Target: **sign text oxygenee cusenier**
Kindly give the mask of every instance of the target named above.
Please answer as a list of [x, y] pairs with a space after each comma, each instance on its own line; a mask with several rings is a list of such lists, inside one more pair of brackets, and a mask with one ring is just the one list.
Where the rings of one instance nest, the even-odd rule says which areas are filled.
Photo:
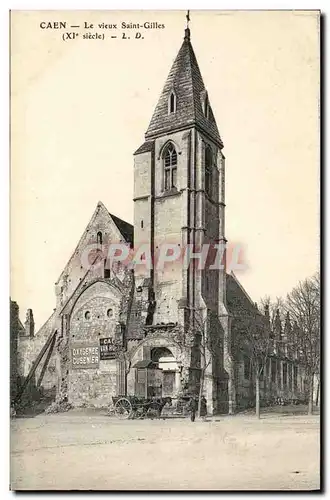
[[91, 345], [78, 345], [74, 346], [71, 346], [71, 365], [73, 369], [79, 369], [98, 368], [99, 366], [100, 357], [99, 346], [95, 345], [89, 346]]

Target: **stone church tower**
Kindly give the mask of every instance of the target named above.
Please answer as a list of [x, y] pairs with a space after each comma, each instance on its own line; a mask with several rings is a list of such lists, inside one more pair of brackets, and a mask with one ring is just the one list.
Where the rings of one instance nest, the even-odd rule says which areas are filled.
[[[208, 413], [230, 413], [250, 405], [254, 398], [254, 383], [249, 356], [237, 342], [244, 331], [238, 317], [255, 318], [259, 311], [233, 273], [227, 275], [223, 255], [226, 246], [225, 231], [225, 161], [222, 142], [190, 39], [190, 31], [187, 27], [182, 45], [169, 73], [145, 136], [145, 141], [134, 154], [134, 227], [108, 211], [103, 203], [99, 202], [77, 245], [55, 284], [56, 306], [46, 323], [35, 333], [32, 310], [28, 310], [25, 328], [18, 319], [18, 305], [12, 307], [14, 318], [11, 347], [12, 368], [11, 379], [11, 393], [15, 400], [22, 395], [22, 386], [18, 389], [18, 381], [23, 380], [37, 390], [41, 386], [59, 402], [65, 401], [75, 406], [106, 407], [118, 396], [136, 396], [140, 398], [169, 397], [178, 402], [191, 393], [207, 395]], [[282, 349], [283, 342], [289, 335], [289, 319], [281, 337], [281, 322], [278, 316], [277, 331], [273, 332], [274, 343], [261, 384], [262, 398], [280, 396], [289, 400], [302, 398], [304, 393], [304, 368], [295, 354]], [[108, 249], [119, 244], [133, 251], [135, 262], [134, 269], [124, 261], [109, 262]]]
[[[231, 321], [240, 298], [243, 308], [254, 307], [234, 277], [226, 274], [223, 252], [225, 245], [225, 159], [222, 152], [223, 146], [207, 93], [190, 40], [190, 31], [187, 27], [182, 45], [172, 66], [145, 135], [145, 141], [134, 154], [134, 227], [108, 211], [100, 201], [74, 251], [56, 282], [56, 308], [48, 320], [36, 334], [28, 329], [20, 338], [18, 349], [20, 375], [35, 378], [37, 386], [56, 391], [56, 400], [65, 400], [76, 406], [83, 405], [105, 406], [115, 397], [125, 395], [146, 398], [154, 396], [178, 398], [184, 395], [203, 391], [207, 398], [209, 413], [228, 412], [235, 410], [237, 385], [234, 380], [241, 367], [239, 360], [235, 371], [231, 351]], [[123, 262], [108, 263], [109, 246], [119, 243], [134, 249], [135, 263], [133, 270]], [[92, 246], [96, 252], [91, 262], [86, 262], [86, 252]], [[44, 347], [50, 344], [45, 363], [39, 363]], [[96, 254], [99, 260], [97, 267], [93, 264]]]
[[[190, 331], [201, 340], [195, 339], [188, 355], [189, 373], [189, 385], [192, 391], [198, 382], [200, 370], [207, 364], [204, 388], [212, 411], [219, 410], [219, 401], [230, 407], [234, 396], [231, 382], [232, 366], [229, 349], [230, 327], [226, 303], [226, 269], [211, 269], [217, 248], [220, 256], [225, 244], [225, 158], [222, 152], [223, 146], [207, 93], [191, 43], [190, 31], [187, 27], [182, 45], [169, 73], [145, 136], [145, 141], [135, 153], [134, 172], [134, 244], [137, 249], [142, 244], [155, 263], [152, 269], [142, 265], [135, 270], [136, 281], [149, 282], [149, 297], [153, 297], [154, 305], [148, 323], [155, 337], [170, 324], [179, 325], [186, 333]], [[189, 252], [204, 252], [210, 244], [208, 264], [204, 269], [198, 265], [198, 259], [191, 259], [188, 269], [186, 263]], [[159, 266], [167, 249], [166, 245], [176, 245], [179, 251], [171, 249], [172, 254], [182, 255], [177, 259]], [[209, 349], [208, 355], [204, 356], [203, 345]], [[209, 260], [213, 249], [213, 258]]]

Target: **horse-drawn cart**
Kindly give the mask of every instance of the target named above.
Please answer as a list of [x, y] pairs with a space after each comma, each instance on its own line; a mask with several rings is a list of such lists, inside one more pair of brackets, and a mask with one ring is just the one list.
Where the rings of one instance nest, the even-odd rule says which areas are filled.
[[114, 412], [117, 417], [121, 419], [132, 419], [137, 418], [141, 419], [147, 416], [148, 414], [157, 418], [161, 418], [161, 412], [166, 404], [171, 405], [172, 401], [170, 397], [159, 397], [145, 398], [133, 396], [118, 396], [113, 398]]

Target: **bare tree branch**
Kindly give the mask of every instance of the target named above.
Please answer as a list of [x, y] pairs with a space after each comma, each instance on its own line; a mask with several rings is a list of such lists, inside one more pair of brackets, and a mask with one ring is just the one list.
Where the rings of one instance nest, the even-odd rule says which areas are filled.
[[312, 277], [300, 282], [287, 296], [285, 304], [285, 308], [289, 313], [295, 324], [295, 335], [293, 340], [298, 350], [300, 358], [303, 360], [309, 381], [309, 413], [312, 413], [313, 407], [313, 381], [314, 375], [319, 373], [320, 369], [320, 276], [318, 272]]

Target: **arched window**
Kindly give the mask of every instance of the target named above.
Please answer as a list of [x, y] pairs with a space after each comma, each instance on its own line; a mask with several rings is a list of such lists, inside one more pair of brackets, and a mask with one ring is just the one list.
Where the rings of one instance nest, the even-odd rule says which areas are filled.
[[173, 90], [170, 94], [169, 98], [168, 109], [169, 114], [171, 113], [175, 113], [176, 111], [176, 96]]
[[165, 190], [169, 190], [176, 187], [177, 175], [177, 153], [172, 143], [170, 143], [166, 150], [164, 157], [164, 186]]
[[102, 232], [99, 231], [97, 234], [97, 246], [100, 247], [102, 246]]
[[211, 148], [208, 145], [205, 149], [205, 190], [208, 196], [212, 196], [212, 175], [213, 161], [213, 157]]

